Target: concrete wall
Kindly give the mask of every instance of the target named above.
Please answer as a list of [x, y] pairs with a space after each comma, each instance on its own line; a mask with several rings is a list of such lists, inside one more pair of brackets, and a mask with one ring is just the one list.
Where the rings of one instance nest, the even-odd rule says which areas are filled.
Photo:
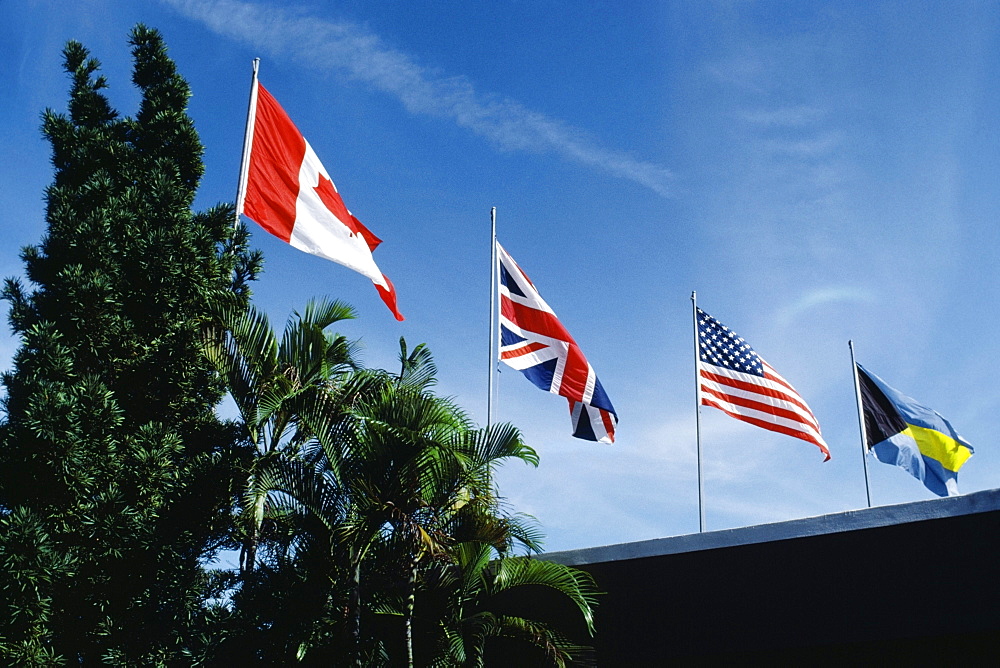
[[855, 511], [782, 523], [543, 555], [547, 559], [589, 570], [605, 593], [597, 613], [597, 636], [593, 641], [600, 666], [655, 666], [673, 660], [689, 663], [741, 660], [795, 662], [820, 659], [849, 660], [901, 660], [948, 665], [959, 660], [1000, 658], [1000, 489], [957, 497]]

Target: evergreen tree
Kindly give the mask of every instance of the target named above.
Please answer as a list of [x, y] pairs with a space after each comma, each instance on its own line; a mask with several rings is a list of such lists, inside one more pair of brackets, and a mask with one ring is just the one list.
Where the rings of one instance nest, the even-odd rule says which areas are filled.
[[228, 541], [233, 500], [242, 481], [238, 472], [252, 453], [236, 425], [222, 422], [213, 413], [225, 390], [201, 350], [201, 333], [219, 299], [244, 309], [249, 299], [248, 283], [257, 273], [261, 256], [247, 250], [247, 230], [233, 224], [233, 207], [224, 204], [196, 214], [191, 209], [202, 172], [202, 147], [186, 110], [191, 91], [167, 55], [160, 33], [140, 25], [132, 31], [133, 82], [142, 96], [136, 117], [121, 117], [108, 102], [98, 63], [79, 42], [64, 48], [65, 67], [72, 81], [67, 115], [45, 111], [42, 131], [51, 144], [55, 178], [46, 192], [47, 233], [39, 245], [22, 250], [30, 290], [17, 279], [7, 279], [2, 296], [10, 302], [10, 325], [22, 341], [11, 370], [1, 377], [6, 390], [0, 422], [0, 663], [114, 662], [146, 665], [192, 661], [192, 639], [205, 629], [210, 582], [204, 563]]

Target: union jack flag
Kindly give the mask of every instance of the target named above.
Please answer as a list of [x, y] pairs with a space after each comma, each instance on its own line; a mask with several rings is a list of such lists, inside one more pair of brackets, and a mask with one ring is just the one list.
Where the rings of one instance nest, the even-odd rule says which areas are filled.
[[525, 274], [498, 242], [496, 248], [499, 260], [500, 316], [501, 339], [499, 352], [501, 360], [509, 366], [520, 371], [534, 384], [541, 389], [567, 398], [573, 425], [573, 436], [582, 439], [612, 443], [618, 418], [616, 412], [595, 373], [577, 344]]

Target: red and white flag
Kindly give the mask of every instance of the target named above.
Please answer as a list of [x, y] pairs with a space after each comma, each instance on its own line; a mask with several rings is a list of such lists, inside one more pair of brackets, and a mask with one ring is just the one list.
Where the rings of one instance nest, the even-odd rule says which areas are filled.
[[735, 418], [765, 429], [798, 438], [818, 446], [826, 459], [830, 459], [829, 449], [821, 434], [818, 421], [806, 402], [791, 385], [754, 351], [744, 339], [701, 309], [696, 308], [699, 388], [700, 405], [713, 406]]
[[528, 277], [500, 244], [496, 243], [499, 265], [500, 313], [500, 358], [507, 365], [522, 372], [539, 389], [567, 397], [573, 426], [573, 437], [613, 444], [618, 420], [617, 414], [599, 379], [580, 348]]
[[368, 230], [346, 207], [328, 173], [307, 141], [275, 99], [255, 79], [251, 102], [250, 126], [245, 154], [249, 155], [245, 184], [238, 199], [238, 210], [272, 234], [300, 250], [332, 260], [369, 278], [397, 320], [404, 320], [396, 305], [396, 293], [392, 283], [378, 268], [371, 254], [382, 241]]

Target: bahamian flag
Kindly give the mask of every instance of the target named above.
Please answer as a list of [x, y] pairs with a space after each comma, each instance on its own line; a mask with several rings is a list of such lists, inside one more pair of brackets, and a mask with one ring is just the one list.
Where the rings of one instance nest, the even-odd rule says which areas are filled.
[[864, 417], [867, 446], [880, 461], [901, 467], [923, 482], [928, 489], [940, 496], [958, 496], [957, 472], [973, 453], [973, 447], [958, 434], [950, 422], [938, 413], [920, 404], [889, 386], [881, 379], [858, 364], [857, 371]]

